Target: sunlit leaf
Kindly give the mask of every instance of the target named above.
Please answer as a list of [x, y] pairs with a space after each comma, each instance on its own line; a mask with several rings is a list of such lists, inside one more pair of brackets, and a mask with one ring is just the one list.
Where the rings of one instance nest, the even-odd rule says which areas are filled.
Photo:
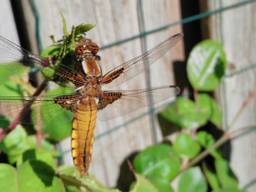
[[30, 149], [26, 151], [23, 153], [19, 163], [20, 164], [24, 163], [25, 161], [32, 160], [39, 160], [47, 164], [53, 168], [54, 170], [57, 166], [57, 165], [56, 161], [53, 156], [53, 153], [42, 148], [38, 148], [36, 149]]
[[28, 68], [24, 66], [20, 63], [9, 63], [5, 64], [1, 64], [0, 67], [0, 84], [2, 84], [9, 80], [10, 80], [11, 77], [16, 76], [14, 77], [19, 77], [23, 76], [28, 72]]
[[1, 150], [2, 150], [7, 154], [9, 162], [12, 163], [16, 162], [18, 158], [22, 155], [22, 153], [30, 148], [32, 148], [31, 147], [27, 141], [27, 134], [25, 130], [20, 126], [18, 126], [13, 130], [5, 137], [0, 146]]
[[[196, 139], [200, 144], [202, 146], [206, 149], [209, 149], [215, 142], [215, 140], [212, 135], [204, 131], [201, 131], [196, 134]], [[214, 149], [210, 151], [210, 153], [213, 157], [218, 158], [222, 158], [222, 156], [220, 152], [216, 149]]]
[[225, 73], [226, 68], [227, 66], [227, 62], [225, 54], [223, 48], [221, 44], [215, 41], [211, 40], [205, 40], [195, 46], [189, 56], [188, 62], [187, 65], [187, 72], [189, 80], [193, 87], [196, 89], [204, 91], [212, 91], [218, 87], [220, 83], [221, 79]]
[[10, 165], [1, 163], [0, 166], [0, 191], [5, 192], [19, 192], [19, 187], [18, 182], [16, 169]]
[[207, 179], [209, 184], [213, 190], [216, 190], [220, 188], [221, 187], [217, 176], [216, 173], [215, 173], [208, 168], [206, 164], [203, 164], [203, 170], [205, 177], [206, 175], [206, 179]]
[[218, 158], [219, 159], [215, 159], [215, 167], [217, 175], [223, 188], [237, 188], [238, 190], [238, 181], [234, 174], [229, 166], [229, 165], [228, 161], [224, 159]]
[[47, 164], [41, 161], [35, 160], [30, 160], [25, 162], [25, 163], [18, 167], [18, 173], [19, 187], [21, 192], [34, 191], [56, 191], [63, 192], [65, 191], [64, 186], [62, 182], [59, 178], [55, 176], [54, 170]]
[[135, 184], [131, 186], [130, 192], [159, 192], [155, 187], [155, 186], [150, 183], [144, 176], [137, 174], [136, 175], [136, 180]]
[[186, 133], [182, 133], [178, 135], [174, 142], [173, 147], [176, 152], [182, 156], [185, 156], [191, 158], [195, 157], [200, 152], [201, 148], [199, 144], [196, 140], [192, 139], [192, 137]]
[[79, 34], [84, 34], [84, 33], [89, 31], [90, 30], [95, 27], [95, 24], [83, 24], [76, 26], [76, 35]]
[[153, 180], [156, 178], [162, 179], [170, 182], [177, 174], [179, 172], [180, 168], [180, 161], [179, 159], [170, 146], [165, 144], [159, 144], [147, 148], [141, 152], [135, 157], [134, 162], [134, 167], [136, 171], [137, 172], [145, 176], [151, 180]]
[[160, 114], [162, 117], [174, 124], [182, 128], [193, 129], [198, 128], [203, 125], [206, 124], [209, 118], [209, 112], [208, 107], [207, 107], [203, 105], [201, 107], [201, 103], [203, 103], [203, 98], [202, 100], [200, 96], [197, 104], [190, 100], [182, 97], [181, 97], [177, 99], [175, 103], [165, 108]]
[[184, 172], [180, 175], [178, 183], [178, 187], [177, 192], [207, 192], [207, 183], [199, 167], [194, 167]]

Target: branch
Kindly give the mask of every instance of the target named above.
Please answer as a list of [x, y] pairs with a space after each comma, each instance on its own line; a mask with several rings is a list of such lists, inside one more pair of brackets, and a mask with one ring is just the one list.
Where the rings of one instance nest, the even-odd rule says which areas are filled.
[[26, 102], [22, 109], [17, 116], [10, 124], [10, 126], [6, 129], [1, 130], [0, 136], [0, 140], [2, 140], [6, 135], [7, 134], [11, 131], [16, 128], [16, 127], [28, 112], [29, 111], [31, 106], [36, 99], [43, 91], [46, 87], [48, 82], [48, 80], [44, 80], [39, 86], [32, 96], [32, 99]]

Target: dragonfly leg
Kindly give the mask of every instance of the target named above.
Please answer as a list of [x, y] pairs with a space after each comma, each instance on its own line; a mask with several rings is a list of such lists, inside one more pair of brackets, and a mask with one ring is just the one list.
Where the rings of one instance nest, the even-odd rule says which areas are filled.
[[108, 105], [113, 103], [115, 101], [122, 97], [122, 93], [120, 92], [108, 92], [104, 91], [106, 92], [103, 91], [101, 97], [99, 99], [98, 106], [97, 104], [97, 109], [100, 110], [104, 108]]
[[79, 96], [75, 94], [76, 95], [68, 95], [62, 96], [58, 96], [54, 98], [54, 102], [58, 104], [64, 108], [70, 110], [70, 111], [74, 111], [74, 109], [79, 99]]

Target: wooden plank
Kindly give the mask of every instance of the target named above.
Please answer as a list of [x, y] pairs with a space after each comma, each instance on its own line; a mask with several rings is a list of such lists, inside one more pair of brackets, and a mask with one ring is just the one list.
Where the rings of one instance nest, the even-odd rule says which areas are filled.
[[[254, 36], [256, 29], [254, 20], [256, 11], [256, 4], [254, 3], [219, 14], [211, 17], [210, 29], [211, 37], [221, 40], [225, 48], [228, 60], [234, 66], [228, 71], [232, 73], [232, 69], [238, 70], [247, 67], [256, 62], [255, 52], [256, 40]], [[255, 104], [255, 100], [250, 104], [237, 120], [233, 127], [229, 127], [235, 116], [245, 99], [255, 87], [256, 83], [256, 70], [248, 70], [239, 75], [236, 75], [225, 79], [220, 90], [221, 103], [224, 111], [224, 126], [226, 130], [233, 130], [251, 125], [255, 125], [256, 121], [255, 113], [256, 111]], [[232, 141], [231, 156], [231, 164], [233, 169], [238, 177], [241, 186], [245, 186], [255, 180], [255, 174], [252, 170], [256, 167], [256, 155], [255, 151], [256, 143], [255, 145], [256, 133], [251, 132], [247, 135], [236, 139]], [[221, 4], [215, 1], [211, 1], [209, 4], [209, 9], [220, 8]], [[227, 6], [241, 1], [227, 0], [225, 1], [221, 1], [222, 6]], [[256, 186], [252, 185], [248, 191], [256, 191]]]
[[[137, 1], [133, 0], [129, 1], [125, 0], [90, 0], [86, 1], [78, 0], [71, 1], [65, 0], [48, 0], [42, 1], [36, 0], [35, 2], [39, 12], [40, 18], [40, 33], [45, 46], [50, 45], [49, 35], [53, 34], [59, 38], [61, 37], [62, 31], [60, 12], [66, 17], [68, 27], [82, 23], [96, 23], [96, 28], [89, 32], [87, 36], [101, 45], [106, 45], [114, 42], [118, 40], [130, 37], [139, 33], [139, 25], [137, 17]], [[131, 118], [127, 116], [118, 119], [105, 122], [97, 122], [96, 135], [102, 134], [107, 131], [111, 131], [113, 127], [121, 126], [118, 130], [100, 139], [96, 140], [94, 147], [93, 159], [91, 171], [101, 181], [111, 186], [115, 185], [116, 180], [119, 172], [119, 166], [124, 159], [131, 153], [137, 150], [144, 148], [152, 143], [152, 133], [149, 129], [150, 125], [149, 117], [147, 116], [127, 125], [121, 125]], [[178, 19], [179, 15], [177, 11], [173, 14], [170, 10], [178, 10], [178, 0], [171, 2], [167, 0], [162, 0], [158, 3], [143, 1], [146, 7], [145, 19], [147, 30]], [[103, 70], [113, 67], [141, 53], [141, 43], [139, 39], [136, 39], [118, 46], [112, 47], [101, 52]], [[170, 64], [171, 60], [167, 57], [156, 65], [162, 65], [162, 63], [169, 63], [159, 68], [160, 72], [169, 71], [160, 76], [155, 68], [153, 78], [155, 83], [168, 81], [168, 83], [172, 83], [172, 72]], [[128, 84], [128, 82], [124, 87], [128, 89], [145, 87], [145, 76], [142, 74]], [[168, 33], [163, 32], [152, 36], [148, 40], [149, 49], [174, 32]], [[70, 164], [70, 154], [66, 152], [65, 160]], [[69, 141], [65, 140], [65, 146], [66, 150], [69, 146]], [[161, 77], [168, 75], [168, 79], [164, 77], [161, 82]], [[172, 59], [180, 58], [180, 54]], [[152, 19], [153, 22], [146, 23]], [[172, 54], [178, 54], [177, 51]], [[181, 50], [180, 46], [177, 50]], [[181, 29], [174, 29], [178, 31]]]
[[[10, 1], [6, 0], [2, 0], [4, 1], [1, 1], [0, 12], [0, 24], [1, 22], [0, 30], [0, 34], [8, 39], [9, 39], [18, 44], [19, 44], [18, 36], [14, 19], [11, 6]], [[12, 56], [8, 51], [8, 49], [7, 49], [2, 46], [0, 46], [0, 63], [6, 62], [13, 61], [20, 58], [19, 56], [17, 57]]]

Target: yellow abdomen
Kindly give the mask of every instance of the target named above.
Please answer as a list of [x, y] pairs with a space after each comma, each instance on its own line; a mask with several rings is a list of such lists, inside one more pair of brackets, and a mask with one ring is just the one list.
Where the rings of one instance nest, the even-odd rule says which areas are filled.
[[81, 174], [81, 175], [85, 175], [87, 173], [92, 157], [92, 149], [94, 141], [94, 131], [96, 124], [96, 113], [97, 111], [96, 102], [94, 98], [88, 97], [88, 98], [81, 100], [74, 114], [74, 116], [72, 126], [72, 136], [71, 140], [72, 154], [74, 164], [79, 170]]

